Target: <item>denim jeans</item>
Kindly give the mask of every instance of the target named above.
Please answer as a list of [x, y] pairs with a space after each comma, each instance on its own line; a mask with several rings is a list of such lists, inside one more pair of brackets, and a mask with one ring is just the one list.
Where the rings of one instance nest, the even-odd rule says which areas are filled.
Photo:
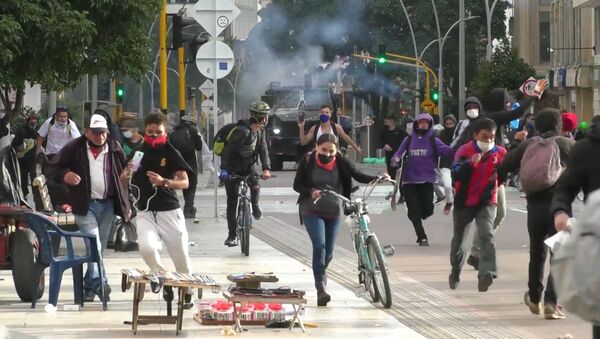
[[[103, 254], [105, 250], [112, 223], [115, 216], [114, 213], [114, 204], [112, 199], [108, 199], [104, 200], [91, 200], [90, 203], [87, 215], [75, 215], [76, 223], [83, 234], [94, 234], [96, 237], [98, 248], [101, 248], [101, 254]], [[88, 264], [86, 273], [84, 277], [84, 289], [93, 289], [100, 286], [100, 276], [97, 264]]]
[[307, 231], [312, 243], [313, 249], [312, 267], [316, 288], [322, 287], [325, 271], [333, 257], [333, 251], [341, 220], [341, 218], [329, 219], [322, 218], [316, 215], [308, 214], [303, 214], [302, 217]]

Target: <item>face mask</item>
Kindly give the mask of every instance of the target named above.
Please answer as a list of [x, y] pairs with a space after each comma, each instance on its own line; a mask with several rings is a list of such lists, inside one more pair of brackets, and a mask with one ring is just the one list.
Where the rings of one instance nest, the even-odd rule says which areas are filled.
[[67, 122], [61, 122], [57, 120], [56, 123], [57, 125], [62, 126], [66, 126], [67, 124]]
[[152, 137], [145, 134], [144, 137], [144, 142], [151, 146], [149, 147], [156, 148], [166, 144], [167, 140], [167, 135], [164, 135], [160, 137]]
[[467, 117], [470, 119], [474, 119], [478, 117], [479, 115], [479, 109], [467, 109], [466, 112]]
[[477, 140], [477, 145], [479, 148], [483, 153], [487, 153], [489, 151], [494, 148], [495, 144], [494, 142], [489, 143], [478, 141]]
[[37, 126], [37, 122], [31, 122], [27, 124], [29, 125], [28, 126], [33, 129], [34, 128]]
[[128, 139], [132, 138], [133, 134], [131, 131], [127, 130], [128, 131], [125, 131], [122, 133], [124, 138]]
[[330, 116], [326, 114], [320, 114], [320, 121], [323, 123], [325, 123], [329, 121], [330, 120]]
[[320, 162], [324, 164], [328, 164], [329, 163], [334, 159], [334, 155], [332, 155], [320, 154], [319, 152], [318, 157]]

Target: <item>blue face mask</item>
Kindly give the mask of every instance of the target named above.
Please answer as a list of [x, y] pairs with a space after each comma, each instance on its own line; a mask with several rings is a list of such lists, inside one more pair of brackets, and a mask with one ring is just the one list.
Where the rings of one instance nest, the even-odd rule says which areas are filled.
[[323, 123], [325, 123], [329, 121], [330, 120], [330, 116], [326, 114], [320, 114], [320, 121]]

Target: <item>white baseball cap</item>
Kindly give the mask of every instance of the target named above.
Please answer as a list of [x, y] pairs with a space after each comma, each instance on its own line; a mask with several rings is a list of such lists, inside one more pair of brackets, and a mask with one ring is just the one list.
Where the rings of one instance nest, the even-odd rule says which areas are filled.
[[89, 128], [95, 130], [97, 130], [108, 131], [108, 127], [106, 119], [101, 115], [97, 114], [94, 114], [91, 116]]

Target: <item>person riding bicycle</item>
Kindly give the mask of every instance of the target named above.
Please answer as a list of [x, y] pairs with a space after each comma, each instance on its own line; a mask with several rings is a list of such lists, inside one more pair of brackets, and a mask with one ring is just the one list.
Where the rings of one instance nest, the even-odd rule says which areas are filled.
[[237, 246], [236, 237], [236, 210], [240, 180], [227, 180], [229, 174], [240, 176], [254, 175], [250, 177], [249, 182], [251, 194], [252, 213], [255, 219], [259, 220], [262, 216], [262, 211], [258, 204], [260, 189], [257, 178], [259, 173], [257, 161], [259, 157], [262, 167], [261, 179], [266, 179], [270, 178], [270, 162], [264, 128], [267, 124], [270, 107], [266, 102], [256, 101], [249, 106], [250, 116], [249, 120], [240, 120], [232, 133], [221, 154], [221, 172], [220, 177], [226, 181], [228, 235], [224, 244], [230, 247]]
[[[321, 189], [330, 189], [349, 198], [352, 190], [352, 178], [361, 183], [368, 183], [377, 179], [377, 177], [365, 174], [357, 170], [351, 162], [337, 150], [337, 137], [332, 134], [326, 133], [317, 138], [317, 149], [303, 157], [299, 163], [293, 186], [294, 190], [300, 194], [298, 201], [302, 223], [305, 225], [313, 246], [312, 268], [317, 292], [317, 306], [326, 306], [331, 299], [330, 295], [326, 293], [325, 288], [327, 283], [326, 270], [333, 257], [333, 250], [341, 219], [341, 201], [332, 195], [321, 196]], [[384, 174], [384, 179], [390, 179], [389, 175]]]

